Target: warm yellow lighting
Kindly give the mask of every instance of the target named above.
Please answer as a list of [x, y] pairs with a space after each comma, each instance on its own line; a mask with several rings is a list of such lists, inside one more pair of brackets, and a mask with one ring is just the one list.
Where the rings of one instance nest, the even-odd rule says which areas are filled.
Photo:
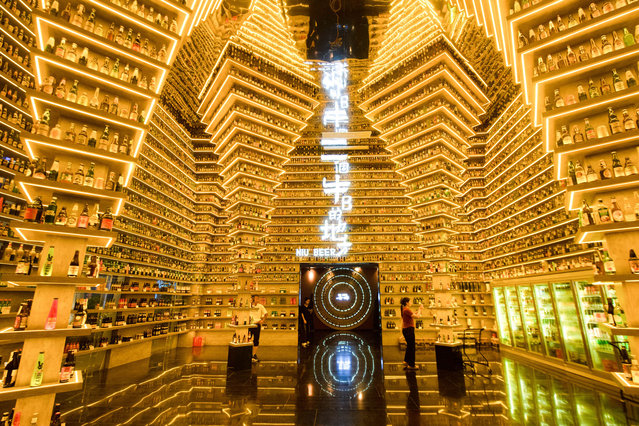
[[40, 16], [35, 16], [39, 44], [39, 48], [43, 51], [45, 50], [46, 43], [43, 38], [44, 36], [44, 32], [42, 27], [43, 23], [50, 26], [54, 27], [63, 32], [71, 34], [90, 43], [111, 51], [119, 56], [128, 58], [132, 61], [139, 64], [143, 64], [153, 69], [160, 71], [160, 75], [157, 79], [157, 84], [156, 93], [160, 93], [167, 71], [167, 69], [150, 62], [138, 55], [131, 54], [123, 50], [117, 49], [92, 37], [87, 36], [74, 30], [70, 27], [62, 26], [52, 21], [46, 19]]
[[54, 105], [58, 109], [63, 109], [94, 118], [100, 121], [107, 121], [117, 126], [129, 128], [140, 132], [144, 132], [144, 129], [130, 124], [125, 121], [97, 115], [90, 112], [73, 107], [54, 102], [54, 101], [35, 96], [31, 96], [30, 100], [32, 105], [34, 117], [35, 121], [40, 119], [39, 112], [37, 106], [37, 101], [50, 105]]

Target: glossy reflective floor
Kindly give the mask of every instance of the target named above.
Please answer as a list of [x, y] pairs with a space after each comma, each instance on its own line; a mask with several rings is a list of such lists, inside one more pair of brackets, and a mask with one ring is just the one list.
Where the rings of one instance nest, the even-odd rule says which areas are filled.
[[[403, 353], [396, 347], [381, 347], [377, 338], [368, 335], [342, 332], [316, 336], [310, 348], [260, 348], [261, 362], [248, 371], [230, 372], [226, 370], [225, 348], [204, 348], [200, 350], [176, 350], [158, 353], [146, 360], [106, 371], [89, 374], [83, 391], [59, 396], [67, 425], [368, 425], [452, 425], [461, 424], [494, 425], [516, 424], [527, 425], [627, 425], [636, 424], [626, 416], [627, 407], [613, 396], [597, 392], [595, 385], [570, 383], [565, 376], [554, 376], [507, 357], [492, 349], [483, 350], [489, 363], [457, 375], [451, 373], [438, 378], [433, 350], [418, 351], [419, 372], [405, 372], [401, 364]], [[469, 350], [468, 359], [485, 360], [481, 356]]]

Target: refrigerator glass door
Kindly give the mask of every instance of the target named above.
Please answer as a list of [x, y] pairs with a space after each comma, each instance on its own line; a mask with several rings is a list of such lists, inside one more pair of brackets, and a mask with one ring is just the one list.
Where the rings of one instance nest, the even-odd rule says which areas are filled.
[[602, 298], [601, 287], [585, 281], [579, 281], [574, 283], [584, 329], [586, 333], [587, 342], [594, 368], [609, 371], [618, 371], [617, 362], [613, 351], [613, 347], [607, 343], [609, 336], [598, 327], [600, 323], [606, 322], [607, 318], [607, 314], [604, 310], [604, 299]]
[[509, 322], [514, 342], [514, 347], [525, 349], [527, 348], [520, 311], [516, 287], [504, 287], [505, 293], [506, 307], [507, 309]]
[[574, 300], [571, 283], [556, 283], [552, 284], [555, 302], [557, 307], [557, 312], [560, 325], [561, 333], [566, 350], [567, 360], [573, 362], [584, 365], [588, 365], [588, 360], [586, 352], [586, 348], [583, 340], [579, 314]]
[[522, 314], [523, 314], [524, 326], [530, 351], [539, 353], [543, 353], [543, 349], [538, 321], [531, 288], [530, 286], [518, 286], [519, 298]]
[[495, 287], [493, 290], [499, 330], [500, 343], [505, 345], [512, 346], [512, 342], [510, 330], [506, 308], [506, 303], [504, 295], [504, 287]]
[[535, 299], [538, 313], [541, 324], [541, 328], [547, 355], [553, 357], [564, 359], [564, 353], [561, 341], [558, 323], [549, 287], [547, 284], [534, 285]]

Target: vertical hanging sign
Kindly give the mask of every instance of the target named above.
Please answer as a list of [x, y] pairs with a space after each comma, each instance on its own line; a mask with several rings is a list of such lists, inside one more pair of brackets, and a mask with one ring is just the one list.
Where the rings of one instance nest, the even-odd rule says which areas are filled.
[[[296, 250], [296, 256], [301, 257], [345, 257], [353, 244], [348, 240], [347, 227], [343, 213], [352, 211], [353, 204], [352, 197], [348, 193], [351, 183], [348, 177], [350, 166], [348, 159], [348, 154], [322, 154], [321, 161], [332, 162], [334, 166], [334, 174], [331, 181], [324, 176], [322, 183], [324, 194], [332, 197], [333, 205], [320, 228], [322, 240], [336, 243], [334, 248], [314, 248], [313, 250], [300, 248]], [[349, 115], [348, 117], [349, 99], [347, 90], [348, 86], [348, 70], [345, 62], [333, 62], [324, 64], [322, 68], [322, 86], [330, 101], [325, 109], [322, 121], [324, 126], [332, 128], [332, 134], [336, 137], [322, 137], [321, 144], [325, 149], [337, 149], [347, 146], [347, 138], [340, 138], [338, 134], [348, 132]]]

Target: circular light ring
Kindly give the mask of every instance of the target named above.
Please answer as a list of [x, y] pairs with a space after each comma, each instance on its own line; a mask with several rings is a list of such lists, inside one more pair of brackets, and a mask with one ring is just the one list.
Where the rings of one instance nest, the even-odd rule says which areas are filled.
[[[372, 312], [374, 304], [372, 290], [366, 278], [356, 269], [348, 267], [338, 267], [330, 269], [319, 278], [313, 290], [315, 310], [320, 321], [329, 327], [344, 330], [349, 330], [358, 327], [369, 317]], [[348, 303], [350, 307], [346, 308], [339, 307], [333, 300], [334, 288], [347, 285], [353, 292], [353, 300]]]
[[[313, 374], [316, 382], [322, 390], [332, 396], [337, 396], [341, 398], [354, 398], [360, 393], [365, 392], [373, 383], [376, 361], [369, 344], [360, 337], [351, 333], [343, 333], [339, 332], [328, 336], [315, 348], [313, 356]], [[348, 378], [340, 377], [344, 375], [335, 372], [336, 360], [339, 353], [349, 350], [351, 362], [351, 370], [348, 374]]]
[[[358, 305], [353, 304], [353, 309], [347, 310], [343, 314], [337, 313], [332, 313], [330, 309], [323, 305], [325, 312], [324, 311], [325, 317], [332, 317], [332, 319], [337, 321], [341, 320], [342, 322], [351, 320], [352, 318], [357, 317], [359, 313], [363, 310], [365, 306], [364, 304]], [[321, 298], [319, 300], [324, 304], [326, 300], [330, 300], [331, 292], [330, 293], [331, 288], [323, 287], [321, 294]], [[328, 321], [333, 325], [334, 325], [338, 328], [345, 329], [350, 329], [356, 326], [349, 323], [345, 328], [343, 324], [336, 324], [329, 319]], [[362, 290], [362, 293], [369, 293], [370, 295], [370, 290], [367, 285], [363, 286], [359, 285], [360, 290]], [[365, 301], [368, 299], [363, 295], [361, 300]], [[350, 314], [346, 314], [346, 312], [352, 312], [354, 309], [354, 313]]]

